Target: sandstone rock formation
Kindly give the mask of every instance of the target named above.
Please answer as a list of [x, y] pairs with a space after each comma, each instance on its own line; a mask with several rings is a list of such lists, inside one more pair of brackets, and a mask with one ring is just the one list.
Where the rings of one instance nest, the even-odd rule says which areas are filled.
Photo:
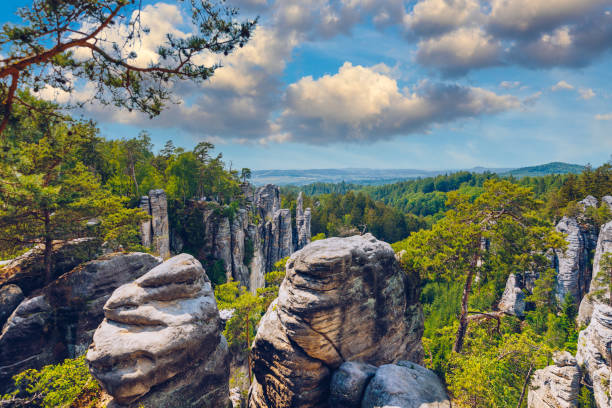
[[270, 220], [273, 215], [280, 209], [280, 191], [277, 186], [270, 184], [257, 188], [254, 195], [254, 205], [258, 212], [264, 223]]
[[[43, 246], [37, 246], [24, 254], [10, 261], [0, 268], [0, 287], [9, 284], [17, 285], [21, 289], [25, 296], [29, 296], [34, 291], [41, 288], [45, 285], [45, 272], [43, 260], [44, 259]], [[72, 269], [82, 263], [93, 259], [100, 254], [100, 244], [99, 240], [92, 238], [80, 238], [67, 241], [56, 241], [53, 243], [52, 266], [53, 277], [56, 278]]]
[[10, 284], [0, 287], [0, 333], [3, 326], [7, 319], [17, 307], [21, 302], [25, 298], [20, 288], [15, 285]]
[[220, 333], [219, 314], [210, 282], [200, 263], [190, 255], [181, 254], [164, 262], [133, 282], [119, 287], [105, 304], [104, 309], [105, 318], [95, 333], [87, 357], [92, 374], [97, 378], [108, 393], [113, 396], [116, 404], [123, 404], [132, 407], [225, 407], [229, 402], [229, 355], [226, 341]]
[[592, 317], [588, 327], [579, 334], [576, 360], [581, 367], [584, 367], [587, 379], [592, 385], [595, 399], [598, 407], [600, 408], [612, 406], [612, 389], [611, 380], [612, 354], [611, 350], [612, 342], [612, 307], [596, 302]]
[[339, 408], [344, 408], [359, 407], [366, 387], [372, 378], [376, 373], [377, 367], [370, 364], [348, 361], [340, 366], [333, 374], [331, 379], [329, 403], [330, 407]]
[[309, 208], [303, 209], [303, 193], [301, 192], [297, 196], [296, 211], [296, 250], [298, 250], [310, 243], [311, 233], [310, 226], [311, 228], [311, 209]]
[[592, 207], [597, 208], [598, 204], [598, 199], [591, 195], [588, 195], [586, 198], [581, 201], [578, 202], [578, 204], [582, 209], [584, 212], [588, 207]]
[[[593, 261], [593, 268], [592, 279], [590, 284], [589, 295], [585, 296], [580, 304], [579, 312], [577, 320], [579, 325], [588, 325], [593, 311], [593, 306], [596, 302], [605, 303], [609, 301], [609, 297], [606, 290], [601, 291], [606, 285], [598, 275], [600, 271], [600, 264], [603, 253], [612, 252], [612, 221], [602, 225], [600, 231]], [[593, 293], [602, 292], [596, 300], [593, 296]]]
[[525, 300], [526, 296], [522, 289], [522, 285], [520, 285], [520, 277], [512, 273], [508, 278], [504, 292], [498, 306], [500, 311], [520, 317], [524, 316], [525, 308], [526, 305]]
[[576, 360], [572, 355], [567, 352], [558, 352], [553, 357], [554, 365], [535, 371], [532, 378], [529, 386], [528, 399], [528, 408], [544, 408], [548, 407], [563, 408], [577, 408], [580, 389], [581, 374]]
[[156, 254], [165, 259], [170, 256], [170, 237], [169, 224], [166, 194], [162, 189], [149, 191], [149, 195], [141, 198], [140, 207], [151, 216], [150, 220], [144, 222], [141, 226], [141, 235], [143, 246], [152, 248]]
[[571, 294], [576, 304], [579, 304], [583, 297], [588, 291], [591, 278], [591, 272], [589, 264], [589, 252], [595, 248], [597, 240], [597, 234], [592, 232], [590, 227], [579, 223], [577, 218], [563, 217], [556, 226], [557, 231], [567, 234], [566, 238], [568, 245], [566, 251], [556, 250], [557, 266], [557, 284], [556, 293], [557, 299], [561, 304], [564, 300], [567, 293]]
[[418, 297], [418, 278], [408, 276], [402, 271], [390, 246], [367, 234], [345, 238], [333, 238], [314, 242], [292, 255], [287, 264], [287, 275], [280, 288], [279, 297], [268, 309], [261, 321], [254, 343], [252, 353], [254, 379], [249, 394], [249, 407], [325, 407], [327, 402], [332, 371], [346, 361], [352, 360], [377, 365], [392, 363], [401, 360], [421, 361], [423, 352], [421, 342], [423, 319]]
[[8, 319], [0, 335], [0, 394], [4, 391], [3, 386], [9, 386], [11, 376], [29, 368], [39, 368], [47, 364], [57, 363], [68, 357], [75, 357], [83, 353], [91, 342], [93, 333], [104, 317], [102, 307], [116, 288], [139, 277], [160, 263], [160, 259], [147, 254], [139, 253], [118, 254], [107, 255], [82, 265], [63, 275], [42, 289], [37, 296], [24, 300]]
[[366, 387], [360, 407], [365, 408], [391, 407], [398, 408], [451, 408], [451, 403], [440, 381], [434, 372], [414, 363], [407, 361], [401, 361], [396, 364], [387, 364], [378, 368], [375, 375]]
[[610, 208], [611, 211], [612, 209], [612, 196], [608, 196], [610, 195], [602, 197], [602, 203], [603, 203], [607, 204]]

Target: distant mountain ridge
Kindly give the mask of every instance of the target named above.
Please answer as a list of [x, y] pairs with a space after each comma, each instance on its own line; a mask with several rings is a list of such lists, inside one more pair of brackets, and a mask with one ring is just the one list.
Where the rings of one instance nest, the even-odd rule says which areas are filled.
[[460, 171], [466, 171], [476, 173], [492, 172], [505, 176], [523, 177], [528, 176], [540, 176], [550, 174], [556, 174], [579, 173], [584, 170], [585, 166], [560, 162], [552, 162], [547, 164], [518, 168], [498, 168], [476, 167], [468, 169], [425, 170], [413, 169], [375, 169], [361, 168], [327, 169], [283, 170], [253, 170], [252, 175], [252, 182], [256, 185], [275, 184], [280, 186], [287, 185], [305, 185], [318, 182], [329, 183], [338, 183], [342, 182], [366, 185], [377, 185], [393, 183], [398, 181], [437, 176], [437, 175], [454, 173]]

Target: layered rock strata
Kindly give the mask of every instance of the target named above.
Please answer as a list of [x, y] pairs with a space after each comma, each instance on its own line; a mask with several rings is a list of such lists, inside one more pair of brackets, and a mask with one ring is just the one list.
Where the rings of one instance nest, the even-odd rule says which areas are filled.
[[151, 219], [144, 222], [141, 226], [141, 237], [143, 245], [148, 248], [152, 248], [154, 252], [164, 259], [170, 257], [170, 237], [168, 211], [168, 207], [166, 195], [162, 189], [148, 191], [148, 196], [142, 196], [140, 204], [141, 209], [151, 216]]
[[528, 393], [528, 408], [544, 408], [548, 407], [563, 408], [577, 408], [580, 389], [581, 374], [576, 360], [572, 355], [567, 352], [558, 352], [553, 357], [554, 365], [535, 371], [531, 380]]
[[498, 306], [500, 311], [520, 317], [524, 316], [526, 303], [525, 302], [526, 296], [522, 289], [522, 285], [520, 284], [521, 277], [514, 274], [511, 274], [508, 278], [504, 292]]
[[227, 344], [220, 331], [219, 314], [210, 282], [200, 263], [190, 255], [181, 254], [164, 262], [133, 282], [119, 287], [104, 305], [105, 318], [94, 334], [92, 343], [87, 353], [87, 358], [93, 375], [113, 398], [115, 404], [133, 407], [226, 407], [229, 402], [229, 357]]
[[303, 194], [304, 193], [300, 192], [297, 197], [296, 210], [296, 250], [298, 250], [310, 243], [311, 233], [310, 227], [311, 225], [311, 209], [307, 207], [304, 211], [303, 204]]
[[262, 319], [253, 344], [252, 355], [254, 379], [249, 394], [249, 407], [327, 407], [331, 375], [343, 362], [351, 360], [377, 365], [389, 364], [401, 360], [421, 361], [423, 353], [421, 342], [423, 319], [418, 297], [418, 280], [402, 272], [390, 246], [367, 234], [345, 238], [333, 238], [314, 242], [292, 255], [287, 264], [286, 276], [281, 286], [277, 300], [270, 306]]
[[[63, 275], [42, 289], [37, 296], [23, 300], [8, 319], [0, 335], [0, 384], [8, 387], [11, 376], [29, 368], [39, 368], [45, 365], [57, 363], [68, 357], [72, 358], [84, 353], [91, 341], [94, 331], [103, 319], [103, 306], [116, 288], [143, 275], [162, 261], [158, 258], [142, 253], [131, 253], [127, 254], [111, 254], [84, 264]], [[0, 386], [0, 393], [5, 390]]]

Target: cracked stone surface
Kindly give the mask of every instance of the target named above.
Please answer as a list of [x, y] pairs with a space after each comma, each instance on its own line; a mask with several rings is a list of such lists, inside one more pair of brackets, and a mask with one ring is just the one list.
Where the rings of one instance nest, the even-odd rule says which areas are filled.
[[528, 397], [528, 408], [577, 408], [580, 389], [580, 384], [581, 374], [576, 360], [569, 352], [557, 352], [553, 357], [555, 364], [544, 368], [540, 370], [535, 371], [530, 383]]
[[418, 302], [418, 281], [402, 271], [389, 244], [377, 240], [370, 234], [345, 238], [332, 238], [314, 242], [292, 255], [287, 264], [286, 277], [281, 286], [278, 299], [270, 306], [262, 320], [254, 342], [252, 357], [254, 378], [249, 397], [249, 407], [327, 407], [330, 387], [331, 373], [347, 360], [359, 361], [377, 366], [402, 360], [421, 361], [423, 353], [421, 342], [423, 327], [422, 311]]

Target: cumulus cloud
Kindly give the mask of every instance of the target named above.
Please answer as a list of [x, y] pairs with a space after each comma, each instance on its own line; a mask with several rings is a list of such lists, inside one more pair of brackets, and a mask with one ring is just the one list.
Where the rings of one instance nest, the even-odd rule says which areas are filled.
[[578, 91], [579, 94], [581, 99], [587, 100], [591, 99], [597, 95], [595, 93], [592, 89], [588, 88], [580, 88]]
[[358, 142], [367, 142], [391, 138], [396, 135], [427, 131], [432, 126], [460, 119], [496, 113], [519, 107], [521, 103], [513, 96], [501, 95], [480, 88], [422, 82], [412, 89], [400, 89], [394, 79], [372, 69], [346, 62], [335, 75], [326, 75], [318, 79], [306, 77], [287, 87], [286, 106], [278, 122], [279, 128], [290, 134], [292, 140], [309, 143]]
[[404, 22], [406, 26], [419, 36], [426, 36], [446, 33], [470, 23], [481, 21], [484, 16], [480, 10], [481, 6], [478, 0], [424, 0], [415, 4], [411, 12], [404, 17]]
[[595, 115], [595, 119], [597, 120], [604, 121], [611, 121], [612, 119], [612, 113], [608, 113], [606, 114], [599, 114]]
[[479, 28], [461, 28], [438, 37], [432, 38], [419, 42], [416, 60], [424, 66], [435, 68], [448, 76], [462, 75], [473, 69], [501, 64], [500, 55], [502, 50], [500, 42], [496, 40]]
[[575, 87], [564, 80], [561, 80], [551, 88], [552, 91], [569, 90], [573, 90], [574, 88]]
[[519, 81], [502, 81], [499, 85], [501, 88], [506, 89], [515, 89], [520, 87], [521, 86], [521, 82]]

